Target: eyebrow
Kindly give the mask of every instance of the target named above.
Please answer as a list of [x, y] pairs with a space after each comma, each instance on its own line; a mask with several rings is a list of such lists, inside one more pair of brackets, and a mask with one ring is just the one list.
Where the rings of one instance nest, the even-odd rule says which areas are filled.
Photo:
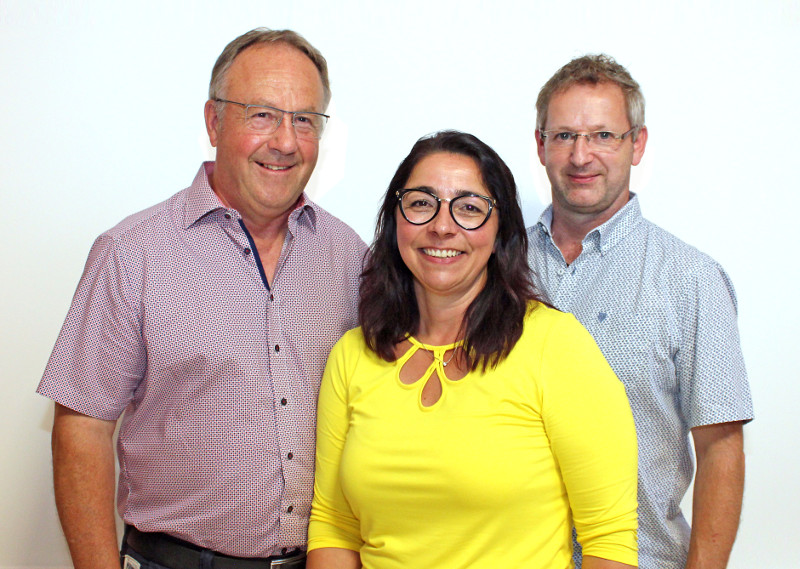
[[[456, 189], [458, 190], [454, 190], [454, 194], [453, 198], [462, 197], [462, 196], [471, 195], [483, 196], [484, 194], [477, 191], [461, 189]], [[417, 190], [426, 191], [431, 193], [441, 198], [437, 190], [431, 187], [427, 186], [417, 186], [419, 187], [406, 188], [412, 190]]]
[[[270, 102], [258, 102], [256, 103], [244, 103], [250, 106], [259, 107], [267, 107], [280, 110], [285, 110], [274, 104]], [[286, 110], [287, 112], [304, 113], [324, 114], [324, 112], [307, 109], [301, 109], [299, 110], [293, 110], [295, 111]]]
[[[558, 131], [579, 132], [579, 130], [573, 127], [567, 126], [562, 126], [545, 129], [542, 130], [549, 131]], [[614, 131], [605, 125], [595, 125], [591, 128], [588, 129], [584, 132], [597, 132]]]

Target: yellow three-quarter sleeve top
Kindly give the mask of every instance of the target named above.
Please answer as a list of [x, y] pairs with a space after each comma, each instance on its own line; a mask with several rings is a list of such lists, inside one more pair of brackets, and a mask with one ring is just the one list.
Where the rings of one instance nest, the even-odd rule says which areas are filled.
[[458, 381], [443, 380], [441, 398], [429, 408], [421, 405], [422, 380], [407, 386], [398, 377], [403, 360], [385, 362], [366, 347], [360, 329], [349, 331], [331, 351], [321, 388], [318, 409], [316, 479], [309, 534], [309, 549], [336, 547], [359, 551], [364, 569], [500, 567], [542, 569], [571, 568], [571, 531], [574, 522], [584, 554], [636, 565], [636, 441], [633, 421], [624, 390], [588, 333], [572, 316], [537, 304], [529, 311], [522, 336], [507, 359], [486, 372], [471, 372]]

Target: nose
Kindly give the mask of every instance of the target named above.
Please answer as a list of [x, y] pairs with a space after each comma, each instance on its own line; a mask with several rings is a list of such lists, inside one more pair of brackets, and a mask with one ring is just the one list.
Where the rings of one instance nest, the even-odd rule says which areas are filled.
[[579, 134], [574, 142], [570, 156], [571, 163], [576, 166], [582, 166], [590, 162], [593, 158], [592, 150], [589, 146], [588, 137]]
[[283, 154], [293, 154], [297, 149], [297, 139], [296, 134], [292, 120], [293, 116], [289, 113], [285, 113], [276, 131], [269, 137], [268, 144], [270, 149], [274, 149]]
[[452, 216], [449, 208], [450, 202], [448, 201], [442, 200], [438, 212], [429, 225], [432, 231], [441, 236], [453, 234], [457, 231], [458, 226]]

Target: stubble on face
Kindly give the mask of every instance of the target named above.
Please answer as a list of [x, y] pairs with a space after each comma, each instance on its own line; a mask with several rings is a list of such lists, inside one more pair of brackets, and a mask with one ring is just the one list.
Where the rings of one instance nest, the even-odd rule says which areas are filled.
[[[631, 136], [625, 140], [619, 150], [612, 152], [591, 150], [584, 138], [579, 138], [570, 149], [551, 150], [539, 139], [538, 149], [541, 162], [545, 165], [552, 189], [554, 216], [599, 225], [611, 217], [629, 200], [630, 167], [639, 161], [644, 148], [641, 143], [641, 152], [637, 154]], [[546, 126], [546, 130], [563, 130], [581, 133], [605, 130], [620, 134], [630, 129], [626, 111], [625, 98], [620, 87], [611, 83], [601, 83], [596, 85], [586, 84], [575, 85], [553, 95], [549, 105]]]

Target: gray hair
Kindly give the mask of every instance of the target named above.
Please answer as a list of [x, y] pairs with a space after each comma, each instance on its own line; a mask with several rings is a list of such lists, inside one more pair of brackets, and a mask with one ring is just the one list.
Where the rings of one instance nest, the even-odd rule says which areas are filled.
[[585, 84], [596, 85], [602, 83], [611, 83], [620, 87], [625, 98], [626, 106], [626, 113], [631, 127], [637, 127], [634, 133], [634, 140], [640, 128], [644, 125], [645, 113], [645, 101], [639, 85], [631, 76], [627, 70], [610, 56], [603, 54], [588, 54], [572, 60], [557, 71], [545, 84], [540, 91], [536, 102], [537, 116], [537, 129], [544, 130], [550, 101], [553, 95], [565, 91], [570, 87], [577, 84]]
[[209, 100], [224, 98], [222, 93], [228, 70], [237, 56], [247, 48], [257, 44], [284, 43], [294, 47], [309, 57], [319, 72], [324, 92], [323, 110], [327, 108], [331, 95], [327, 63], [321, 52], [314, 47], [301, 35], [291, 30], [272, 30], [268, 28], [260, 27], [252, 30], [236, 38], [227, 45], [218, 58], [213, 68], [209, 88]]

